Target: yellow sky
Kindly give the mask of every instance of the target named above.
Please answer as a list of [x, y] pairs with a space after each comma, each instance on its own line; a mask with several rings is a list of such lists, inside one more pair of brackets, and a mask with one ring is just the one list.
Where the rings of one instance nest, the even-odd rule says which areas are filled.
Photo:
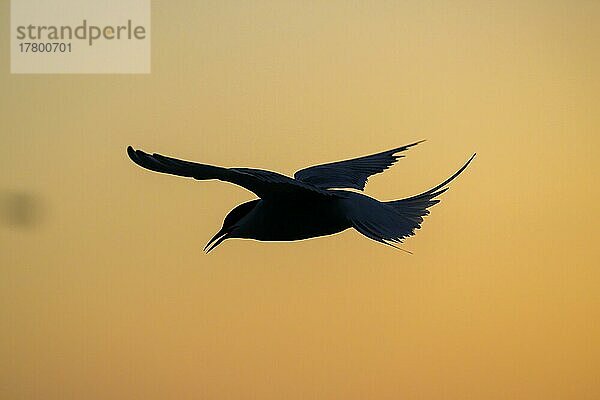
[[[324, 2], [235, 2], [188, 0], [152, 3], [152, 73], [148, 75], [10, 75], [8, 56], [0, 64], [0, 194], [6, 209], [17, 194], [29, 198], [36, 220], [19, 225], [5, 217], [0, 227], [0, 397], [8, 399], [467, 399], [591, 399], [600, 398], [600, 310], [598, 153], [600, 120], [600, 3], [596, 1]], [[398, 199], [432, 187], [450, 175], [476, 150], [478, 158], [433, 208], [422, 229], [403, 246], [414, 256], [380, 245], [352, 232], [292, 244], [228, 240], [207, 256], [201, 250], [231, 208], [253, 197], [241, 188], [218, 182], [198, 182], [145, 172], [126, 159], [126, 145], [217, 165], [259, 167], [290, 174], [308, 165], [362, 155], [402, 145], [427, 138], [387, 173], [371, 178], [366, 193], [382, 200]], [[8, 28], [0, 30], [0, 54], [9, 54]], [[3, 0], [0, 11], [3, 27], [9, 23], [9, 4]]]

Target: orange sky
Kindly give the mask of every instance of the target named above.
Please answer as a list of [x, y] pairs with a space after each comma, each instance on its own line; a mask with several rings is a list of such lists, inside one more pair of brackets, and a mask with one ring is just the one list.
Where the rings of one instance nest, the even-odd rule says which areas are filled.
[[[598, 267], [599, 190], [597, 185], [600, 114], [599, 1], [321, 2], [237, 2], [184, 0], [152, 3], [152, 73], [148, 75], [10, 75], [7, 56], [0, 65], [0, 196], [6, 209], [15, 193], [30, 199], [36, 220], [20, 226], [3, 217], [0, 229], [0, 397], [8, 399], [466, 399], [600, 399], [600, 271]], [[126, 158], [126, 145], [217, 165], [259, 167], [290, 174], [308, 165], [362, 155], [410, 143], [427, 138], [387, 173], [371, 178], [366, 193], [382, 200], [398, 199], [432, 187], [450, 175], [476, 150], [479, 156], [436, 205], [420, 231], [403, 245], [414, 256], [379, 245], [351, 231], [325, 238], [290, 244], [228, 240], [207, 256], [200, 251], [232, 207], [253, 197], [246, 190], [220, 182], [197, 182], [142, 171]], [[7, 28], [0, 30], [0, 54], [9, 54]], [[9, 3], [0, 5], [0, 20], [9, 23]]]

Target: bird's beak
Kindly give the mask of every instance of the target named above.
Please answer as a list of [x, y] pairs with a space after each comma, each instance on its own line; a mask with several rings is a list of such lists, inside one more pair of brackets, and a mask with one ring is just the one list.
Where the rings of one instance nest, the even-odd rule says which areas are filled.
[[222, 242], [227, 238], [230, 232], [230, 230], [225, 230], [227, 229], [223, 228], [217, 232], [213, 237], [206, 245], [204, 249], [205, 252], [208, 253]]

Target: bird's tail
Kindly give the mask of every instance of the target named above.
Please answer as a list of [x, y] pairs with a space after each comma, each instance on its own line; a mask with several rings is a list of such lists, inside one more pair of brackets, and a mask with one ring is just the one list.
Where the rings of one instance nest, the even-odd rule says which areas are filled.
[[391, 245], [402, 242], [404, 238], [414, 235], [416, 230], [420, 228], [423, 221], [423, 217], [429, 214], [428, 208], [440, 202], [436, 198], [448, 189], [447, 185], [461, 173], [463, 172], [476, 155], [473, 155], [456, 173], [439, 185], [421, 194], [404, 199], [380, 203], [365, 196], [357, 197], [354, 202], [361, 205], [349, 213], [350, 220], [354, 228], [364, 235], [374, 240]]
[[470, 158], [459, 170], [446, 180], [432, 189], [417, 195], [404, 199], [386, 202], [385, 203], [393, 208], [393, 209], [404, 217], [414, 222], [415, 224], [415, 228], [418, 229], [423, 221], [423, 217], [429, 214], [428, 208], [440, 202], [440, 200], [434, 199], [449, 189], [447, 185], [465, 170], [470, 163], [474, 158], [476, 154], [473, 154]]

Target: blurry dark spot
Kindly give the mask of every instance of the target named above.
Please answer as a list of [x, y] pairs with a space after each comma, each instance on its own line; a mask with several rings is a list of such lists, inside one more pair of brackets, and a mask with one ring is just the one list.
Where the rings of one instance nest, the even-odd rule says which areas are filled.
[[6, 192], [0, 193], [0, 216], [2, 223], [15, 228], [32, 228], [36, 226], [41, 222], [42, 212], [42, 202], [37, 196], [30, 193], [22, 192]]

